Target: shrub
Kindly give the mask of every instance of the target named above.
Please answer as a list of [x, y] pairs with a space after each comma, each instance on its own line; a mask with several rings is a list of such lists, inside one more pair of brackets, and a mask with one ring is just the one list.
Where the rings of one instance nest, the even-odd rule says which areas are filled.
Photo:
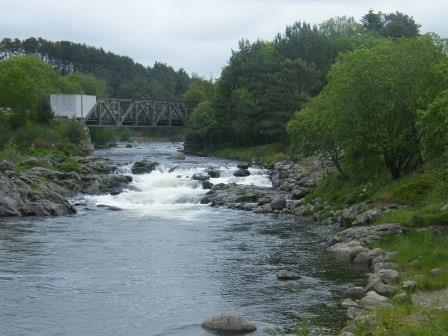
[[96, 145], [103, 146], [112, 144], [116, 142], [116, 134], [114, 129], [109, 127], [104, 127], [106, 128], [91, 128], [90, 130], [91, 138], [92, 142]]
[[65, 172], [72, 172], [81, 173], [82, 171], [82, 167], [80, 163], [71, 158], [69, 158], [65, 160], [59, 165], [59, 169]]

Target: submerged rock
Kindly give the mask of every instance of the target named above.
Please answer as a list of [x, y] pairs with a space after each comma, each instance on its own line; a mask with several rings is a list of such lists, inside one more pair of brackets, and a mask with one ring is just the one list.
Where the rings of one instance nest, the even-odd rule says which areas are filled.
[[208, 330], [220, 332], [240, 333], [245, 332], [252, 332], [256, 330], [256, 325], [243, 316], [234, 314], [223, 314], [218, 316], [210, 318], [203, 322], [202, 325], [203, 328]]
[[297, 273], [292, 271], [284, 270], [280, 270], [276, 275], [277, 279], [282, 280], [294, 280], [299, 279], [302, 277]]
[[143, 161], [139, 161], [135, 162], [131, 170], [133, 174], [142, 174], [149, 173], [155, 170], [155, 169], [159, 164], [159, 163], [147, 160], [141, 160]]

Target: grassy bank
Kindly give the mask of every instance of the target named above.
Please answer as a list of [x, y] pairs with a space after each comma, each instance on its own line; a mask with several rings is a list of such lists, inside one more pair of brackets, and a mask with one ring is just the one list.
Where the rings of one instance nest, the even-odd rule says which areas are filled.
[[235, 160], [250, 162], [257, 162], [264, 165], [268, 165], [273, 163], [277, 161], [283, 160], [287, 158], [286, 150], [285, 146], [279, 143], [273, 143], [259, 146], [249, 147], [233, 147], [223, 148], [212, 151], [209, 155], [212, 156]]

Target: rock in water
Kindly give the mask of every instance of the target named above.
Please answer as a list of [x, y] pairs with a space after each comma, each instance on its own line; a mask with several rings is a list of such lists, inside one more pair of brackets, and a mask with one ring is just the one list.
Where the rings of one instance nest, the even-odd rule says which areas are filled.
[[206, 180], [210, 179], [210, 176], [205, 174], [199, 173], [195, 174], [192, 177], [193, 180], [202, 181], [208, 181]]
[[141, 160], [143, 161], [139, 161], [135, 162], [131, 170], [133, 174], [143, 174], [152, 172], [159, 164], [160, 163], [150, 161], [148, 160]]
[[185, 158], [185, 154], [183, 152], [179, 151], [176, 152], [172, 154], [171, 154], [169, 158], [173, 160], [184, 160]]
[[210, 168], [207, 170], [207, 174], [212, 178], [216, 178], [220, 177], [220, 171], [218, 169]]
[[246, 169], [239, 169], [237, 170], [232, 174], [236, 177], [245, 177], [250, 175], [250, 172]]
[[246, 170], [251, 166], [249, 163], [245, 162], [241, 163], [240, 162], [237, 166], [239, 169]]
[[282, 280], [293, 280], [300, 279], [301, 277], [299, 274], [291, 271], [285, 270], [280, 270], [276, 275], [277, 279]]
[[220, 332], [238, 333], [247, 332], [252, 332], [257, 329], [255, 324], [251, 322], [246, 318], [240, 315], [232, 314], [223, 314], [218, 316], [209, 318], [201, 324], [203, 328], [208, 330]]

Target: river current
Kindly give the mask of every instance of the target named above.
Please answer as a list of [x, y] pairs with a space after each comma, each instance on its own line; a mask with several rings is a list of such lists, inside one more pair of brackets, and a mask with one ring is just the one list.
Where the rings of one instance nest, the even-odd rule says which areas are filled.
[[[218, 167], [222, 173], [220, 178], [211, 179], [212, 183], [237, 183], [271, 186], [266, 170], [251, 167], [251, 176], [239, 178], [231, 176], [238, 162], [220, 159], [187, 156], [186, 160], [172, 160], [168, 157], [180, 147], [179, 143], [151, 142], [138, 144], [134, 149], [121, 147], [97, 151], [96, 155], [110, 158], [119, 164], [119, 173], [134, 177], [131, 187], [119, 195], [79, 196], [72, 200], [77, 206], [78, 213], [72, 216], [41, 218], [0, 219], [0, 334], [11, 336], [27, 335], [40, 336], [98, 336], [102, 335], [191, 336], [211, 335], [200, 327], [202, 320], [222, 312], [243, 313], [257, 324], [259, 330], [251, 335], [263, 335], [263, 329], [277, 325], [290, 326], [304, 317], [315, 328], [322, 328], [325, 334], [332, 335], [345, 324], [345, 311], [340, 305], [341, 299], [354, 295], [354, 287], [363, 284], [363, 271], [326, 253], [320, 244], [335, 232], [334, 228], [303, 219], [209, 207], [198, 202], [206, 191], [190, 176], [209, 167]], [[147, 158], [161, 163], [158, 169], [150, 174], [133, 175], [129, 172], [132, 162]], [[283, 283], [275, 278], [276, 271], [286, 268], [298, 272], [303, 278]], [[112, 211], [105, 206], [117, 206], [123, 211]]]

